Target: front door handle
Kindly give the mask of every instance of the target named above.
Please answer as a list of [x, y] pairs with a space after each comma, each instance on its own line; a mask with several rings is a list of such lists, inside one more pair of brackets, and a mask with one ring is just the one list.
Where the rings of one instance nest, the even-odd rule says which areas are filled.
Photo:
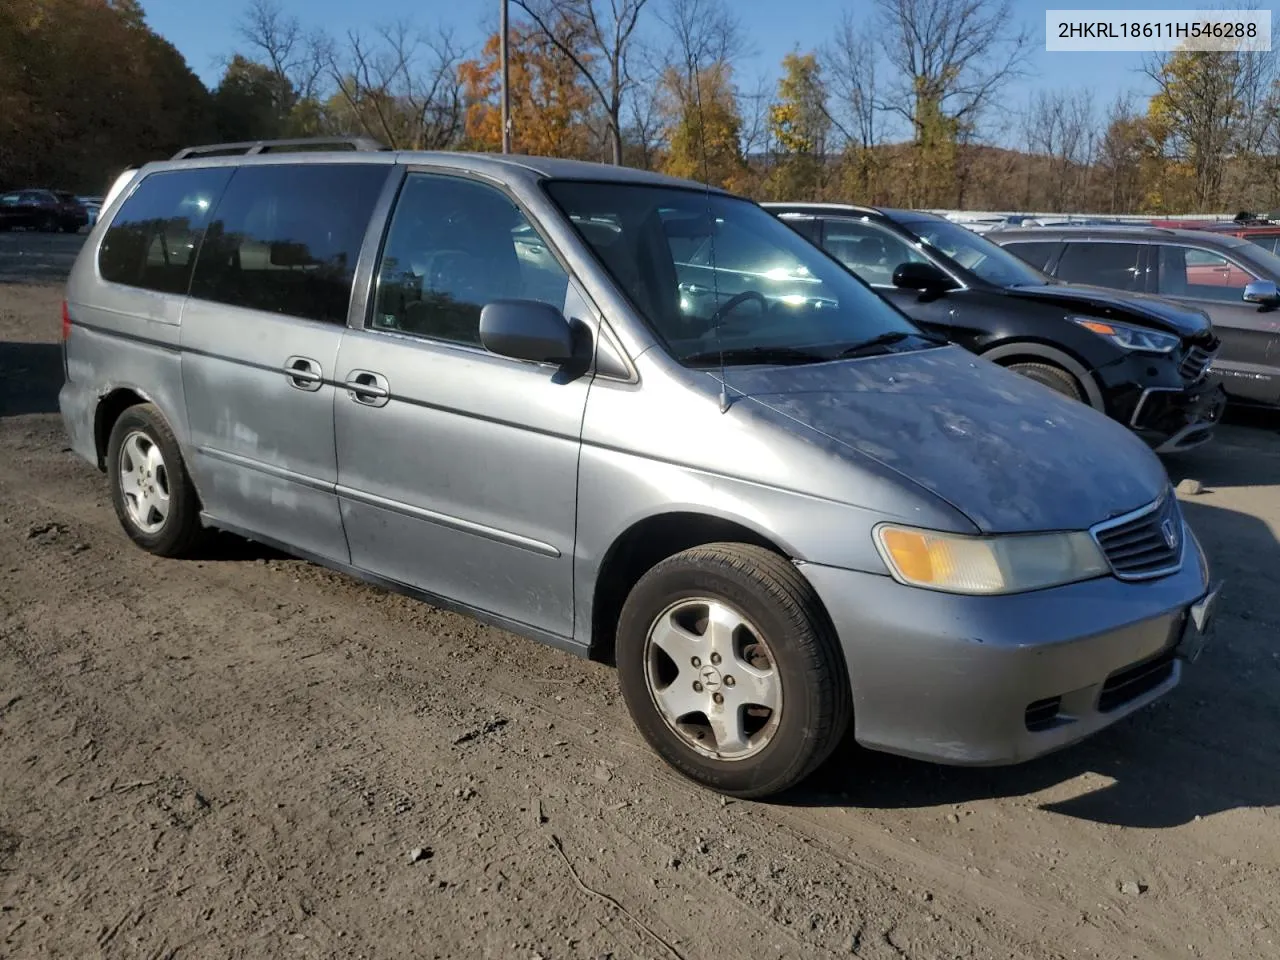
[[290, 386], [304, 391], [313, 392], [319, 390], [323, 382], [323, 375], [322, 370], [318, 362], [309, 358], [298, 356], [291, 356], [286, 361], [282, 371], [287, 378]]
[[355, 402], [370, 406], [380, 407], [388, 402], [390, 395], [388, 381], [381, 375], [367, 370], [353, 370], [348, 375], [344, 384], [349, 398]]

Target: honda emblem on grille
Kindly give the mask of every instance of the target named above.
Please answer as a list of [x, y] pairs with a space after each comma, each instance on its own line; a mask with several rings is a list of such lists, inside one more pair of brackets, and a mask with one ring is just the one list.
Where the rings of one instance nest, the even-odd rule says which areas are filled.
[[1172, 519], [1165, 519], [1161, 525], [1161, 531], [1165, 542], [1170, 549], [1176, 549], [1178, 542], [1178, 534], [1174, 523]]

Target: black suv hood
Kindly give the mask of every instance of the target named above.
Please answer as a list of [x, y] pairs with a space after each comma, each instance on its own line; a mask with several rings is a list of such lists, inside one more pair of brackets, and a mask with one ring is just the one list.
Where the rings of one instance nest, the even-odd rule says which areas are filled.
[[1089, 315], [1121, 322], [1133, 322], [1195, 340], [1211, 335], [1212, 321], [1204, 311], [1147, 294], [1127, 292], [1080, 284], [1051, 284], [1042, 286], [1017, 286], [1005, 288], [1006, 295], [1021, 299], [1061, 305], [1065, 310], [1078, 310]]

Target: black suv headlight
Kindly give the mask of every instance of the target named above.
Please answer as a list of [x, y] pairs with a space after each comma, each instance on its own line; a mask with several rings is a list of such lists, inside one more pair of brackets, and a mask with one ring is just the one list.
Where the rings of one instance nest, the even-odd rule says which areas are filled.
[[1101, 320], [1089, 317], [1071, 316], [1068, 319], [1128, 350], [1161, 354], [1169, 354], [1179, 345], [1180, 337], [1144, 328], [1125, 325]]

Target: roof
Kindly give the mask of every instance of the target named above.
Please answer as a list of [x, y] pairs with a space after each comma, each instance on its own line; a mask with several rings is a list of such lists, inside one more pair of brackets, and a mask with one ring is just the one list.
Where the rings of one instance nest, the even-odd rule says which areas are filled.
[[1018, 227], [987, 232], [984, 236], [994, 242], [1017, 240], [1038, 241], [1058, 241], [1068, 239], [1157, 241], [1162, 240], [1177, 240], [1205, 247], [1231, 248], [1239, 255], [1253, 255], [1255, 245], [1240, 237], [1216, 231], [1178, 229], [1144, 226], [1123, 226], [1081, 227], [1062, 226], [1058, 227]]
[[646, 184], [726, 194], [724, 190], [699, 183], [639, 169], [585, 161], [515, 155], [445, 151], [367, 151], [346, 149], [330, 151], [325, 150], [287, 151], [219, 156], [196, 156], [147, 164], [153, 169], [270, 164], [361, 163], [445, 166], [503, 179], [519, 172], [544, 178]]
[[1177, 238], [1195, 240], [1203, 240], [1207, 235], [1220, 240], [1225, 238], [1215, 232], [1144, 225], [1139, 224], [1127, 225], [1072, 225], [1013, 227], [988, 231], [987, 237], [1023, 237], [1043, 240], [1070, 237], [1121, 238], [1145, 237], [1152, 238]]
[[878, 216], [898, 222], [908, 222], [926, 220], [939, 220], [950, 223], [946, 218], [929, 212], [917, 210], [825, 202], [766, 202], [761, 204], [764, 208], [779, 212], [806, 213], [816, 215], [836, 213], [861, 216]]

